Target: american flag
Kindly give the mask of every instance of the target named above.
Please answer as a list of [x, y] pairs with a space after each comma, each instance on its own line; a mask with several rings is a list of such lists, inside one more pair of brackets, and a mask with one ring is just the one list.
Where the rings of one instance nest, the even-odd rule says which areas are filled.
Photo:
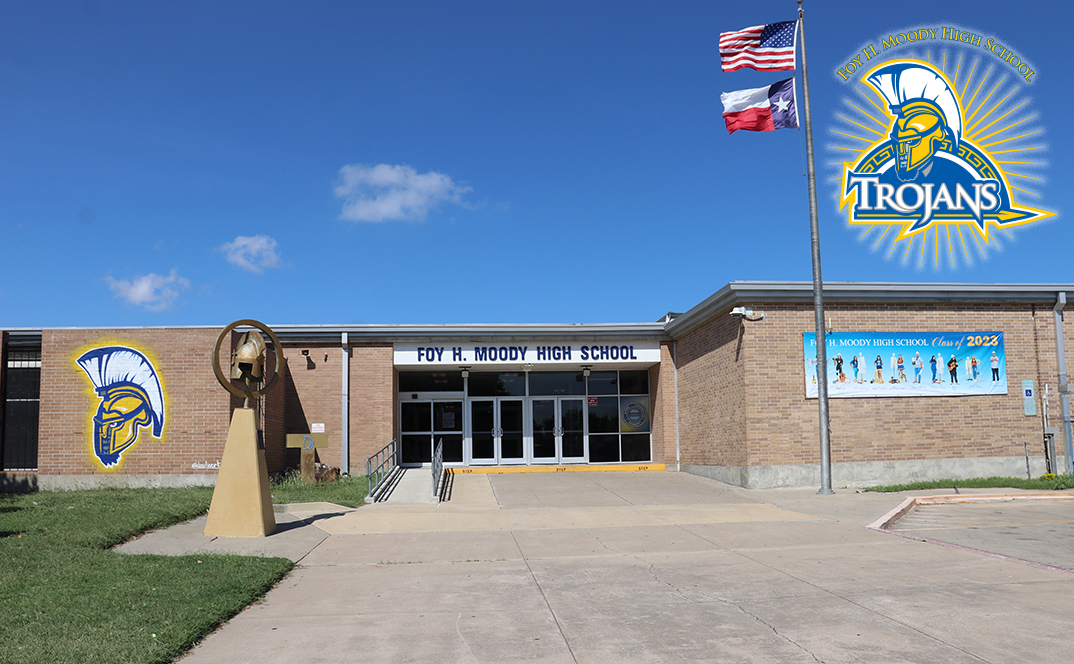
[[744, 68], [750, 68], [761, 71], [786, 71], [795, 69], [795, 54], [796, 21], [787, 21], [772, 24], [749, 27], [738, 31], [721, 33], [719, 45], [723, 72], [729, 72]]

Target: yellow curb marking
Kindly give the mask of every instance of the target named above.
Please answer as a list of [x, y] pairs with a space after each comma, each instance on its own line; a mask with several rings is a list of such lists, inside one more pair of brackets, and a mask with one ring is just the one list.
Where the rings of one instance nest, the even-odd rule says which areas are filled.
[[665, 471], [665, 464], [642, 464], [632, 465], [568, 465], [546, 466], [528, 466], [510, 467], [500, 466], [453, 468], [446, 468], [445, 472], [461, 475], [478, 474], [538, 473], [565, 472], [628, 472], [651, 471]]

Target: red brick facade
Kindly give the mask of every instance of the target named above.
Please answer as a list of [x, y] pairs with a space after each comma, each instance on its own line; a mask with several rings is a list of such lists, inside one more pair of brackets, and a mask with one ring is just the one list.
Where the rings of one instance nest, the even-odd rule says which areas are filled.
[[[997, 304], [960, 305], [940, 304], [827, 304], [827, 327], [834, 332], [889, 332], [991, 330], [1004, 331], [1008, 395], [876, 398], [834, 398], [829, 401], [832, 465], [857, 462], [889, 463], [952, 459], [1013, 459], [1024, 465], [1025, 441], [1033, 457], [1043, 456], [1040, 396], [1046, 383], [1054, 396], [1058, 371], [1052, 310], [1031, 305]], [[817, 400], [805, 398], [802, 333], [814, 331], [813, 305], [778, 304], [756, 307], [766, 318], [756, 322], [720, 315], [678, 340], [680, 395], [679, 412], [684, 464], [745, 467], [819, 464], [820, 456]], [[1035, 381], [1038, 416], [1024, 416], [1021, 380]], [[1059, 398], [1052, 398], [1051, 422], [1054, 427], [1060, 419]], [[1069, 338], [1074, 324], [1067, 320], [1065, 338]], [[1074, 354], [1067, 344], [1068, 368]], [[892, 466], [893, 477], [903, 472]]]
[[[119, 475], [155, 476], [164, 475], [205, 476], [202, 483], [212, 481], [216, 470], [193, 468], [195, 464], [209, 465], [219, 460], [229, 421], [229, 395], [219, 386], [211, 368], [210, 358], [217, 331], [209, 329], [139, 329], [135, 330], [47, 330], [43, 331], [38, 459], [38, 476], [88, 476], [115, 477]], [[93, 417], [100, 403], [85, 373], [75, 362], [82, 353], [93, 348], [112, 345], [129, 346], [142, 352], [154, 363], [164, 388], [166, 409], [162, 439], [153, 438], [148, 428], [142, 429], [135, 445], [124, 452], [118, 466], [105, 468], [93, 454]], [[198, 478], [190, 478], [190, 483], [199, 483]]]
[[[218, 385], [209, 359], [219, 328], [147, 328], [139, 329], [63, 329], [42, 331], [38, 477], [43, 488], [109, 483], [175, 484], [212, 483], [226, 438], [231, 409], [242, 404]], [[838, 398], [830, 399], [832, 476], [851, 482], [902, 481], [937, 473], [958, 476], [1024, 466], [1025, 442], [1037, 470], [1043, 455], [1040, 399], [1046, 385], [1051, 388], [1051, 426], [1061, 426], [1061, 406], [1056, 390], [1058, 368], [1053, 312], [1042, 295], [1037, 303], [937, 296], [930, 300], [856, 303], [838, 298], [826, 303], [827, 325], [834, 332], [924, 332], [1003, 331], [1008, 395]], [[663, 327], [659, 362], [649, 368], [652, 462], [711, 476], [745, 486], [799, 486], [814, 483], [820, 455], [817, 400], [806, 398], [802, 333], [814, 331], [813, 307], [799, 296], [756, 305], [755, 321], [727, 314], [740, 300], [721, 294], [682, 317], [689, 325]], [[258, 401], [269, 469], [275, 473], [297, 465], [297, 455], [285, 449], [285, 434], [311, 432], [315, 424], [322, 424], [329, 444], [317, 452], [322, 463], [344, 466], [343, 441], [349, 440], [349, 468], [355, 474], [364, 472], [364, 460], [398, 436], [398, 379], [390, 340], [343, 343], [342, 335], [334, 341], [283, 341], [287, 367], [277, 388]], [[144, 353], [156, 367], [165, 392], [166, 420], [160, 440], [145, 426], [116, 467], [106, 467], [94, 456], [92, 418], [100, 402], [76, 358], [93, 347], [125, 345]], [[1038, 416], [1024, 416], [1021, 381], [1032, 380], [1036, 388]], [[1074, 368], [1074, 342], [1065, 347], [1067, 367]], [[1074, 337], [1074, 322], [1065, 321], [1064, 339]], [[221, 348], [221, 366], [229, 367], [229, 348]], [[266, 374], [274, 372], [274, 354], [270, 352]], [[1062, 456], [1065, 441], [1060, 433], [1056, 449]], [[345, 365], [349, 395], [343, 397]]]

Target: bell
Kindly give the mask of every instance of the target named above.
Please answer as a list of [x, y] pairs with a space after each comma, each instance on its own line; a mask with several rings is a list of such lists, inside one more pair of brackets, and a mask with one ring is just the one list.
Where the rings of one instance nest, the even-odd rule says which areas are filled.
[[231, 379], [243, 379], [248, 377], [253, 380], [261, 380], [263, 376], [263, 356], [266, 346], [262, 335], [256, 331], [249, 331], [240, 336], [239, 343], [232, 357]]

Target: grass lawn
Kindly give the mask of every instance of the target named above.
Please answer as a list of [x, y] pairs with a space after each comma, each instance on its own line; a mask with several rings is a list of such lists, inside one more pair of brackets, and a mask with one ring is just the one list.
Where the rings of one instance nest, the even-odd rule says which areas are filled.
[[[206, 554], [190, 556], [124, 555], [109, 549], [141, 533], [193, 519], [207, 511], [213, 492], [209, 486], [179, 489], [113, 489], [0, 495], [0, 662], [38, 663], [69, 662], [171, 662], [207, 634], [261, 596], [294, 567], [288, 559]], [[362, 476], [319, 485], [307, 485], [293, 477], [271, 484], [274, 503], [329, 502], [358, 508], [366, 494], [366, 478]]]
[[337, 481], [318, 484], [305, 484], [297, 474], [293, 474], [271, 483], [271, 491], [274, 503], [328, 502], [350, 507], [358, 507], [362, 505], [367, 494], [367, 478], [363, 475], [342, 477]]
[[1034, 479], [1028, 479], [1005, 477], [999, 477], [964, 479], [957, 480], [948, 479], [871, 487], [864, 487], [863, 491], [892, 492], [918, 490], [962, 488], [1014, 488], [1030, 490], [1061, 490], [1074, 488], [1074, 476], [1063, 475], [1052, 475]]
[[0, 494], [0, 654], [0, 662], [36, 663], [41, 662], [171, 662], [214, 628], [257, 599], [293, 568], [288, 559], [206, 554], [180, 557], [118, 554], [108, 549], [140, 533], [194, 518], [208, 510], [212, 488], [181, 489], [114, 489], [68, 492], [42, 492], [14, 495]]

